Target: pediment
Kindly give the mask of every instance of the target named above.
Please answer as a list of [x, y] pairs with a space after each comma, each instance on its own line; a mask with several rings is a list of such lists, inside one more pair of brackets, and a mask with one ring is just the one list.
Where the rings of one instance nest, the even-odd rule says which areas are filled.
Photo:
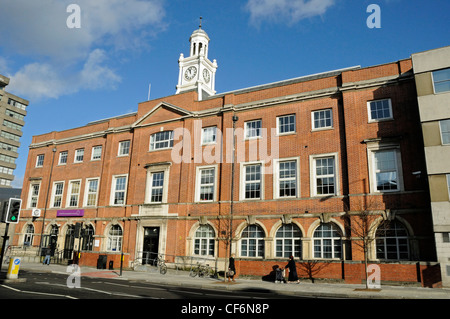
[[166, 102], [161, 102], [134, 123], [133, 122], [132, 128], [137, 127], [155, 124], [173, 121], [193, 116], [193, 113], [180, 107], [174, 105]]

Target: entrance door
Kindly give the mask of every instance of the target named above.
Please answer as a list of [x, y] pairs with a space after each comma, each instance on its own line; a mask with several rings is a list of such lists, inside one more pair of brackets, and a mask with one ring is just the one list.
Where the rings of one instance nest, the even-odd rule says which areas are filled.
[[75, 236], [74, 232], [75, 230], [75, 226], [73, 225], [69, 225], [67, 229], [66, 235], [65, 238], [64, 253], [63, 258], [66, 259], [72, 259], [73, 252], [74, 246]]
[[158, 227], [145, 227], [144, 229], [143, 252], [143, 257], [142, 264], [150, 264], [158, 257], [159, 239], [159, 234], [160, 228]]

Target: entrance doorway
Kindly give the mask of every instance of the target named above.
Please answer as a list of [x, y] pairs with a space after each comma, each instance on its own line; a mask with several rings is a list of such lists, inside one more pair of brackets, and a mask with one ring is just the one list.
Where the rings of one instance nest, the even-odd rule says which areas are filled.
[[63, 257], [65, 259], [72, 259], [74, 246], [75, 236], [75, 226], [73, 225], [69, 225], [66, 232]]
[[157, 259], [158, 255], [159, 243], [159, 238], [160, 228], [158, 227], [144, 227], [143, 253], [142, 265], [143, 264], [152, 264], [155, 259]]

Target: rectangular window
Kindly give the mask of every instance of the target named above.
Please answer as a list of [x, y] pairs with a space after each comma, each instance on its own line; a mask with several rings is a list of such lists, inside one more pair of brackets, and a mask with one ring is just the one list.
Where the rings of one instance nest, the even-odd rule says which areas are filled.
[[30, 187], [29, 204], [29, 208], [36, 208], [38, 203], [39, 192], [40, 188], [40, 184], [38, 183], [36, 184], [31, 184]]
[[261, 176], [261, 164], [256, 164], [254, 165], [244, 165], [245, 174], [244, 179], [244, 199], [261, 199], [261, 183], [262, 185]]
[[96, 179], [88, 179], [86, 184], [86, 191], [87, 197], [85, 206], [96, 206], [97, 204], [97, 197], [98, 191], [99, 179], [98, 178]]
[[446, 92], [450, 91], [450, 68], [449, 68], [441, 70], [432, 72], [433, 81], [434, 89], [435, 93], [439, 93]]
[[61, 165], [65, 165], [67, 163], [68, 151], [63, 151], [61, 152], [60, 152], [59, 156], [59, 160], [58, 164]]
[[94, 146], [92, 149], [91, 160], [99, 160], [101, 159], [102, 151], [102, 146]]
[[78, 207], [79, 196], [80, 194], [80, 189], [81, 181], [71, 181], [69, 184], [69, 188], [68, 205], [66, 206], [71, 207]]
[[446, 119], [448, 120], [441, 120], [440, 123], [440, 128], [441, 134], [442, 144], [447, 145], [445, 144], [450, 144], [450, 119]]
[[129, 154], [130, 148], [130, 142], [128, 139], [127, 141], [123, 141], [119, 142], [119, 145], [118, 156], [125, 156]]
[[74, 164], [75, 163], [79, 163], [83, 162], [84, 156], [84, 149], [77, 149], [75, 152]]
[[314, 160], [315, 166], [314, 172], [315, 176], [315, 195], [332, 195], [336, 194], [336, 184], [335, 157], [325, 157], [323, 158], [318, 158]]
[[159, 132], [151, 135], [150, 140], [150, 150], [166, 149], [169, 148], [173, 147], [173, 131], [162, 131], [164, 132]]
[[381, 151], [374, 151], [374, 165], [376, 185], [376, 191], [388, 191], [399, 190], [398, 183], [398, 174], [396, 152], [395, 150], [385, 150]]
[[369, 122], [371, 121], [375, 121], [391, 119], [393, 118], [392, 111], [391, 100], [389, 99], [382, 99], [384, 100], [370, 101], [368, 102]]
[[163, 199], [164, 178], [164, 172], [154, 172], [150, 174], [152, 179], [151, 184], [151, 195], [150, 202], [155, 203], [161, 203]]
[[62, 199], [64, 186], [64, 182], [55, 182], [53, 188], [53, 202], [52, 207], [55, 208], [60, 208], [62, 203]]
[[277, 117], [277, 126], [278, 134], [283, 134], [294, 133], [296, 130], [296, 118], [295, 114], [291, 114], [293, 115], [289, 115]]
[[199, 170], [198, 183], [199, 187], [198, 192], [198, 200], [201, 201], [214, 201], [215, 181], [215, 168], [204, 168]]
[[245, 138], [250, 139], [248, 138], [252, 138], [261, 137], [262, 135], [261, 129], [262, 127], [262, 121], [260, 120], [252, 120], [254, 121], [245, 122]]
[[214, 125], [213, 127], [209, 127], [205, 128], [202, 129], [202, 145], [207, 144], [212, 144], [216, 142], [216, 133], [217, 129]]
[[37, 156], [36, 165], [36, 167], [43, 167], [44, 161], [44, 156], [45, 158], [44, 154], [41, 154]]
[[297, 160], [292, 160], [290, 161], [281, 161], [277, 164], [279, 164], [279, 171], [278, 182], [279, 190], [278, 196], [279, 198], [288, 197], [293, 197], [297, 196]]
[[127, 176], [115, 176], [117, 177], [112, 177], [114, 178], [113, 187], [113, 193], [112, 204], [115, 205], [124, 205], [125, 203], [126, 189], [127, 180]]
[[317, 129], [332, 128], [333, 124], [332, 109], [324, 109], [326, 110], [321, 110], [312, 112], [312, 121], [313, 129]]

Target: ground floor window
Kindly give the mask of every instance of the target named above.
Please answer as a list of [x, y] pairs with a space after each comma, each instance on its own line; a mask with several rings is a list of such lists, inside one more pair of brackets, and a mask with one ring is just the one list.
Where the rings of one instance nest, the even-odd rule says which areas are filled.
[[121, 251], [122, 241], [122, 234], [123, 236], [122, 228], [118, 225], [113, 225], [110, 229], [108, 235], [107, 242], [107, 246], [106, 250], [109, 251]]
[[376, 245], [377, 257], [378, 259], [393, 260], [410, 260], [409, 250], [409, 246], [408, 233], [405, 227], [399, 221], [394, 221], [389, 223], [384, 223], [377, 229], [376, 236]]
[[211, 226], [207, 225], [201, 225], [195, 233], [194, 244], [194, 254], [202, 256], [214, 256], [215, 234], [214, 230]]
[[340, 259], [342, 256], [342, 242], [341, 235], [340, 231], [337, 226], [332, 223], [326, 223], [321, 225], [314, 231], [314, 258], [329, 259]]
[[288, 258], [292, 256], [299, 258], [301, 258], [301, 239], [302, 235], [300, 230], [298, 226], [294, 224], [285, 224], [280, 227], [276, 233], [276, 257]]
[[256, 225], [248, 225], [244, 230], [241, 237], [241, 250], [240, 252], [242, 257], [264, 257], [264, 232], [260, 226]]

